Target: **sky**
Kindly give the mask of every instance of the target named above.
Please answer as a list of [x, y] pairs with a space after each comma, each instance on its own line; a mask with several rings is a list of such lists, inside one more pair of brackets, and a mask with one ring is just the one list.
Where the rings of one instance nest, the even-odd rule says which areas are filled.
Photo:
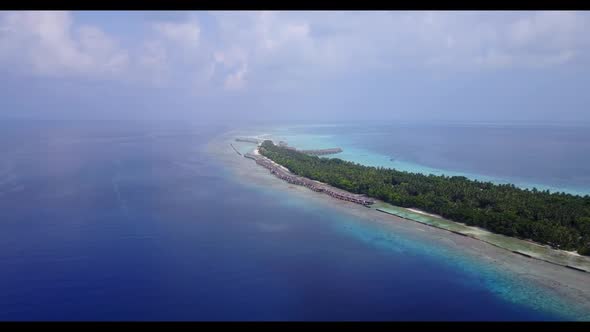
[[590, 12], [571, 12], [377, 11], [259, 12], [255, 11], [215, 12], [90, 11], [70, 12], [46, 11], [0, 12], [0, 118], [117, 120], [122, 119], [175, 119], [198, 122], [238, 122], [260, 120], [279, 122], [340, 122], [344, 121], [423, 122], [559, 122], [590, 123]]

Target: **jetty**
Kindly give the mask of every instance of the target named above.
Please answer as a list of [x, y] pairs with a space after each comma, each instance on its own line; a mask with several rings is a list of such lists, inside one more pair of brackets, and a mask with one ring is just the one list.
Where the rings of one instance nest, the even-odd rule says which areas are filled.
[[274, 175], [283, 180], [289, 183], [306, 187], [317, 192], [321, 192], [338, 199], [355, 203], [367, 206], [374, 204], [374, 200], [366, 196], [350, 193], [320, 182], [303, 177], [295, 175], [263, 156], [250, 153], [246, 153], [244, 157], [255, 160], [257, 164], [266, 168]]
[[261, 143], [261, 141], [257, 139], [253, 138], [236, 138], [235, 141], [240, 142], [244, 142], [257, 144]]
[[255, 161], [260, 157], [251, 153], [247, 153], [243, 155], [245, 156], [244, 157], [255, 160]]
[[233, 146], [234, 145], [230, 143], [230, 145], [233, 149], [238, 155], [242, 156], [242, 154]]

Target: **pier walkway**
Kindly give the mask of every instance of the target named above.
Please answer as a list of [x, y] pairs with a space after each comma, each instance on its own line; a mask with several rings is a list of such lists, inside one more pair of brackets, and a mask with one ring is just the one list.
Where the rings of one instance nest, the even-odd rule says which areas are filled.
[[240, 142], [244, 142], [257, 144], [261, 143], [260, 140], [253, 138], [236, 138], [235, 141]]
[[233, 146], [234, 145], [230, 143], [230, 145], [233, 149], [238, 155], [242, 156], [242, 154]]

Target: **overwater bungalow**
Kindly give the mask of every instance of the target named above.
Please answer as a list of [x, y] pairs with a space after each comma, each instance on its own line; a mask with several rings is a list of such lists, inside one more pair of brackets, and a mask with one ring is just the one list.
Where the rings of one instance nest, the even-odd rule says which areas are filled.
[[316, 192], [323, 192], [335, 198], [363, 205], [367, 206], [375, 203], [374, 201], [368, 197], [347, 192], [319, 182], [295, 175], [286, 171], [265, 157], [254, 155], [249, 153], [244, 156], [255, 160], [257, 164], [269, 169], [272, 174], [283, 180], [293, 184], [304, 186]]
[[337, 147], [337, 148], [318, 149], [306, 150], [298, 150], [299, 152], [304, 153], [310, 155], [326, 155], [339, 153], [343, 151], [341, 148]]

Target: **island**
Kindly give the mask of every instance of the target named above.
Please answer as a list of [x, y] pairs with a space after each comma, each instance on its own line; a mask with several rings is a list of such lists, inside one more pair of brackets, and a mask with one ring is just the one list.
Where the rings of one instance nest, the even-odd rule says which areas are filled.
[[[564, 193], [523, 189], [518, 188], [511, 184], [495, 184], [454, 176], [423, 175], [379, 167], [366, 166], [335, 158], [328, 158], [309, 155], [291, 148], [275, 145], [271, 140], [266, 140], [257, 146], [256, 153], [245, 155], [270, 169], [276, 175], [294, 183], [308, 186], [312, 189], [317, 186], [329, 194], [333, 192], [345, 192], [355, 198], [364, 197], [357, 202], [364, 205], [370, 205], [372, 198], [405, 208], [413, 208], [471, 226], [476, 226], [491, 232], [547, 245], [555, 249], [575, 251], [581, 255], [590, 255], [590, 196], [583, 197]], [[338, 198], [347, 196], [334, 195]]]

